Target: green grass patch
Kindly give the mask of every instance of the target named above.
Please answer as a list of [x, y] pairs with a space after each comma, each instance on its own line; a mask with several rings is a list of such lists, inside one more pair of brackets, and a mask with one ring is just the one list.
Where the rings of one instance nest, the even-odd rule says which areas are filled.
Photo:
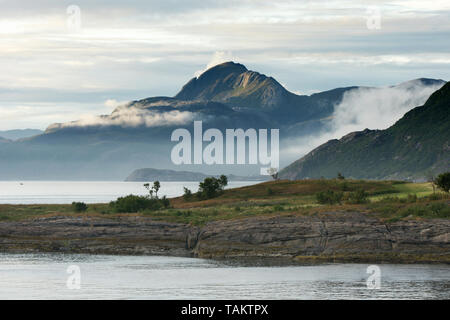
[[[251, 186], [226, 190], [217, 198], [205, 200], [193, 200], [187, 201], [181, 197], [169, 199], [170, 204], [167, 208], [162, 206], [133, 209], [136, 213], [126, 212], [120, 213], [108, 204], [88, 204], [86, 212], [77, 212], [72, 205], [51, 204], [47, 205], [0, 205], [0, 221], [11, 221], [57, 215], [113, 218], [125, 215], [139, 215], [163, 221], [202, 225], [212, 221], [232, 219], [240, 219], [256, 216], [271, 216], [291, 214], [300, 215], [319, 214], [323, 212], [368, 212], [381, 219], [392, 221], [403, 219], [422, 219], [449, 218], [449, 195], [442, 193], [433, 194], [431, 185], [424, 183], [417, 184], [394, 181], [377, 181], [338, 179], [320, 179], [316, 180], [288, 181], [270, 181]], [[318, 201], [317, 193], [330, 194], [342, 194], [341, 204], [337, 201]]]

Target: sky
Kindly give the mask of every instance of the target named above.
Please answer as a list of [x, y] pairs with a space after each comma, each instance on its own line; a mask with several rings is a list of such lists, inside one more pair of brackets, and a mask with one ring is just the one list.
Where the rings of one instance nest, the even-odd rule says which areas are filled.
[[450, 4], [449, 0], [419, 1], [353, 1], [335, 0], [321, 1], [212, 0], [174, 1], [58, 0], [24, 1], [0, 0], [0, 130], [20, 128], [35, 128], [44, 129], [53, 123], [64, 122], [99, 114], [109, 114], [118, 105], [127, 101], [153, 96], [174, 96], [190, 78], [198, 75], [208, 67], [229, 60], [242, 63], [249, 69], [272, 76], [289, 90], [303, 95], [334, 88], [353, 85], [368, 86], [386, 86], [421, 77], [450, 80]]

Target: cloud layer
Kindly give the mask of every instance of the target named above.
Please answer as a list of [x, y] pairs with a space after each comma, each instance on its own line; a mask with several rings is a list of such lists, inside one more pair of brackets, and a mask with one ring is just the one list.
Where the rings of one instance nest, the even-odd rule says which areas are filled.
[[330, 130], [336, 136], [341, 136], [353, 131], [361, 130], [366, 128], [371, 129], [384, 129], [392, 125], [408, 111], [417, 106], [423, 105], [430, 95], [435, 91], [442, 87], [442, 84], [429, 86], [425, 86], [419, 81], [411, 81], [398, 86], [379, 88], [359, 88], [345, 93], [342, 102], [336, 106]]
[[378, 88], [359, 88], [346, 92], [341, 102], [335, 106], [335, 111], [325, 130], [319, 134], [314, 135], [292, 140], [288, 143], [289, 147], [285, 147], [281, 152], [284, 162], [287, 163], [304, 155], [316, 147], [332, 139], [339, 139], [350, 132], [359, 131], [366, 129], [385, 129], [392, 125], [398, 120], [407, 112], [415, 107], [423, 105], [432, 93], [442, 87], [442, 84], [427, 86], [417, 80], [395, 86]]
[[[380, 86], [421, 77], [449, 79], [450, 61], [450, 5], [448, 1], [373, 0], [353, 1], [336, 0], [330, 1], [201, 0], [188, 1], [165, 0], [99, 1], [79, 0], [72, 2], [56, 0], [30, 1], [3, 0], [2, 5], [2, 18], [0, 22], [0, 107], [8, 103], [8, 108], [18, 108], [31, 101], [39, 108], [53, 101], [57, 95], [59, 102], [59, 112], [53, 116], [78, 113], [79, 97], [83, 97], [85, 105], [97, 106], [91, 112], [99, 115], [106, 99], [129, 101], [156, 95], [174, 95], [198, 71], [230, 58], [245, 65], [249, 68], [274, 77], [293, 91], [312, 92], [352, 85]], [[80, 30], [75, 32], [66, 26], [72, 16], [66, 12], [70, 4], [78, 5], [81, 13]], [[369, 6], [377, 6], [380, 13], [381, 29], [367, 29], [368, 10]], [[23, 126], [24, 122], [19, 120], [0, 121], [0, 130]], [[29, 122], [44, 128], [48, 125], [41, 117]], [[11, 101], [11, 90], [16, 93]]]
[[143, 126], [148, 127], [161, 126], [180, 125], [188, 123], [193, 121], [195, 116], [193, 112], [173, 110], [166, 112], [161, 112], [133, 107], [129, 107], [127, 105], [116, 108], [111, 115], [99, 116], [94, 116], [88, 115], [76, 121], [53, 124], [48, 127], [46, 131], [51, 131], [57, 129], [75, 127], [100, 126], [110, 126], [133, 127]]

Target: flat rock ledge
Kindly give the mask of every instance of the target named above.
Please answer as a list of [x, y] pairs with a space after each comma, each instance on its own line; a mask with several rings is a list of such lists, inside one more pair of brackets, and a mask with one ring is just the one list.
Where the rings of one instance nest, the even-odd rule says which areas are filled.
[[337, 262], [450, 263], [450, 220], [443, 219], [421, 220], [408, 220], [386, 223], [368, 214], [357, 212], [330, 212], [314, 216], [283, 215], [279, 216], [263, 216], [241, 219], [217, 221], [209, 223], [202, 227], [185, 224], [164, 222], [144, 217], [97, 218], [58, 216], [18, 221], [0, 222], [0, 252], [17, 253], [50, 252], [127, 255], [156, 255], [194, 257], [231, 260], [261, 259], [287, 261], [299, 263]]

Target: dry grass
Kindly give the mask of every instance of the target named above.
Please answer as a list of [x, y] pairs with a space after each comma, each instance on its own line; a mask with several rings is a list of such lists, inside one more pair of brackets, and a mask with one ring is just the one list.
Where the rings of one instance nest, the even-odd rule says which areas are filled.
[[[206, 200], [196, 200], [195, 195], [192, 201], [186, 201], [181, 197], [170, 199], [170, 208], [153, 211], [145, 211], [135, 214], [117, 214], [112, 212], [107, 204], [90, 204], [86, 213], [74, 213], [70, 205], [0, 205], [0, 221], [25, 219], [58, 215], [66, 215], [115, 218], [124, 215], [128, 216], [135, 215], [151, 217], [160, 220], [187, 223], [201, 225], [210, 221], [243, 218], [254, 216], [268, 216], [288, 214], [303, 215], [308, 215], [339, 211], [356, 212], [369, 212], [383, 219], [390, 220], [410, 218], [446, 218], [449, 207], [448, 196], [444, 195], [439, 199], [426, 198], [432, 192], [431, 186], [427, 184], [417, 184], [392, 181], [342, 180], [333, 179], [329, 180], [320, 179], [316, 180], [288, 181], [288, 180], [266, 182], [250, 186], [226, 190], [217, 198]], [[316, 202], [316, 193], [330, 190], [348, 193], [363, 189], [368, 193], [370, 202], [365, 204], [349, 204], [321, 205]], [[410, 196], [417, 194], [418, 198]]]

